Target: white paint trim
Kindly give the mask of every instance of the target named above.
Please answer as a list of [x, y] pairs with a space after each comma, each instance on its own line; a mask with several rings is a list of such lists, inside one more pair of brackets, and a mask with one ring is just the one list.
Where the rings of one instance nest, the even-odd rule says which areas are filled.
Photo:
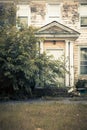
[[87, 76], [87, 74], [81, 74], [80, 69], [80, 59], [81, 61], [80, 57], [81, 59], [80, 54], [81, 48], [87, 48], [87, 46], [85, 45], [81, 45], [79, 46], [78, 47], [78, 60], [79, 58], [78, 63], [78, 75], [83, 77], [86, 76]]
[[71, 41], [66, 40], [66, 44], [65, 57], [67, 61], [65, 64], [66, 64], [66, 68], [69, 73], [66, 73], [65, 76], [65, 85], [69, 87], [73, 87], [74, 85], [74, 67], [73, 63], [74, 65], [73, 59], [74, 61], [73, 56], [73, 42]]
[[[61, 22], [61, 16], [62, 18], [61, 13], [61, 9], [62, 5], [61, 7], [62, 4], [58, 2], [49, 2], [47, 3], [46, 4], [46, 10], [47, 8], [46, 15], [46, 24], [47, 24], [53, 21]], [[49, 14], [48, 9], [50, 5], [59, 5], [59, 11], [60, 9], [59, 14], [59, 19], [55, 20], [54, 18], [50, 20], [49, 18]]]
[[73, 59], [74, 61], [73, 56], [73, 43], [74, 42], [70, 41], [70, 85], [71, 87], [74, 86], [74, 64]]
[[[69, 48], [68, 42], [70, 42], [66, 40], [65, 43], [66, 44], [65, 49], [65, 56], [66, 64], [65, 62], [66, 66], [66, 70], [69, 71], [69, 53], [68, 46]], [[69, 84], [69, 74], [67, 72], [65, 75], [65, 84], [68, 88]]]
[[78, 46], [78, 73], [77, 73], [79, 77], [80, 73], [80, 50], [81, 46]]

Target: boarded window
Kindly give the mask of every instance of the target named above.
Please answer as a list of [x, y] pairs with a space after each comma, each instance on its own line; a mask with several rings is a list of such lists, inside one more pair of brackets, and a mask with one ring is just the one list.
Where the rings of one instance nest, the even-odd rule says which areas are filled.
[[53, 60], [55, 59], [56, 60], [62, 57], [64, 53], [64, 50], [62, 49], [47, 49], [46, 51], [48, 55], [51, 55]]
[[87, 10], [87, 4], [81, 4], [80, 9], [80, 21], [81, 27], [87, 27], [87, 12], [86, 14]]
[[53, 20], [58, 21], [60, 20], [60, 5], [58, 4], [49, 4], [48, 7], [48, 20], [51, 21], [55, 21]]
[[17, 8], [17, 13], [18, 23], [17, 23], [19, 27], [21, 23], [23, 26], [28, 26], [30, 23], [30, 9], [29, 5], [18, 5]]

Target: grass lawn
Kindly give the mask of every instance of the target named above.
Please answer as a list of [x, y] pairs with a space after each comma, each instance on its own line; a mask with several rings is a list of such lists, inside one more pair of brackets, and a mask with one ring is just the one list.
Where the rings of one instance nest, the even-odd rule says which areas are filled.
[[0, 130], [87, 130], [87, 105], [85, 104], [66, 104], [58, 103], [54, 101], [55, 102], [49, 103], [30, 103], [26, 102], [14, 103], [0, 103]]

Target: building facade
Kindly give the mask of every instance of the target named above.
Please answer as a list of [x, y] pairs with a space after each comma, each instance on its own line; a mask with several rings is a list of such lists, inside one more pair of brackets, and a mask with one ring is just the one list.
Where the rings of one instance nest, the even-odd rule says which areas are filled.
[[[48, 53], [53, 55], [56, 59], [60, 57], [62, 55], [64, 55], [65, 59], [68, 59], [66, 65], [67, 69], [70, 73], [65, 75], [65, 79], [64, 82], [65, 86], [72, 87], [73, 87], [76, 80], [81, 78], [82, 79], [86, 79], [87, 77], [87, 0], [51, 0], [53, 1], [47, 0], [22, 0], [16, 1], [16, 0], [12, 2], [16, 5], [17, 9], [16, 14], [16, 18], [19, 22], [19, 24], [17, 24], [17, 27], [20, 27], [20, 23], [21, 24], [25, 26], [31, 26], [31, 25], [39, 28], [36, 34], [36, 37], [40, 37], [45, 39], [44, 41], [40, 41], [40, 50], [42, 54], [45, 50]], [[4, 3], [12, 1], [10, 0], [3, 0]]]

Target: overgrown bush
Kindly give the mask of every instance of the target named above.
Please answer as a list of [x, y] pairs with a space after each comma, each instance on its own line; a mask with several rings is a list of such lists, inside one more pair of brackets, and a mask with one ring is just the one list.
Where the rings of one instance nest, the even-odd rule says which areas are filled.
[[78, 91], [79, 88], [83, 88], [86, 89], [87, 87], [87, 80], [85, 79], [78, 79], [78, 80], [75, 85]]
[[53, 97], [64, 97], [69, 96], [67, 89], [67, 88], [62, 87], [58, 87], [52, 86], [54, 87], [50, 86], [49, 87], [39, 88], [35, 88], [34, 93], [33, 91], [34, 96], [39, 97], [46, 97], [44, 96]]
[[37, 65], [39, 69], [38, 76], [37, 74], [35, 81], [36, 79], [36, 82], [37, 86], [42, 87], [51, 86], [60, 87], [64, 87], [64, 83], [62, 81], [64, 78], [66, 72], [67, 74], [67, 71], [64, 64], [64, 59], [60, 60], [54, 60], [54, 62], [51, 58], [51, 56], [47, 56], [44, 52], [43, 54], [40, 54], [39, 58], [36, 62]]
[[11, 25], [15, 25], [16, 23], [16, 8], [15, 4], [11, 3], [13, 2], [9, 3], [5, 3], [5, 4], [2, 2], [0, 2], [0, 26], [3, 26], [7, 25], [5, 26]]
[[[35, 74], [38, 69], [35, 62], [37, 52], [36, 47], [37, 38], [35, 38], [34, 33], [34, 28], [30, 27], [27, 29], [22, 31], [18, 30], [14, 27], [13, 27], [7, 26], [9, 27], [2, 27], [0, 31], [0, 66], [0, 90], [3, 91], [8, 94], [9, 93], [11, 94], [18, 89], [23, 91], [27, 91], [27, 93], [29, 89], [33, 87], [34, 82], [32, 81], [35, 80], [31, 77], [33, 77], [35, 78]], [[11, 88], [11, 92], [10, 90], [9, 88]]]
[[[0, 91], [3, 92], [8, 95], [16, 95], [14, 94], [17, 89], [19, 94], [20, 92], [22, 96], [25, 92], [27, 96], [27, 92], [30, 96], [32, 95], [31, 93], [35, 87], [44, 87], [52, 85], [58, 87], [61, 85], [62, 87], [62, 82], [60, 82], [60, 78], [64, 78], [65, 72], [66, 70], [64, 65], [64, 61], [57, 60], [55, 61], [51, 60], [51, 57], [46, 55], [45, 53], [41, 54], [39, 53], [39, 49], [36, 43], [37, 43], [39, 39], [36, 38], [34, 33], [36, 30], [35, 28], [31, 27], [27, 28], [29, 29], [18, 30], [14, 27], [6, 26], [8, 27], [2, 27], [0, 31]], [[22, 93], [21, 92], [21, 91], [25, 91]]]
[[43, 40], [35, 37], [35, 33], [36, 29], [32, 27], [26, 28], [22, 27], [18, 30], [15, 26], [16, 10], [14, 5], [9, 5], [9, 4], [5, 6], [2, 4], [0, 4], [0, 15], [1, 19], [0, 24], [0, 95], [9, 96], [11, 97], [12, 95], [15, 96], [22, 97], [28, 95], [32, 96], [32, 94], [31, 94], [35, 87], [44, 87], [52, 85], [57, 87], [62, 86], [63, 86], [61, 81], [60, 83], [60, 78], [64, 78], [65, 72], [66, 70], [64, 65], [64, 61], [58, 61], [60, 60], [55, 61], [49, 59], [51, 58], [45, 54], [46, 53], [41, 54], [39, 53], [40, 51], [39, 45], [38, 47], [36, 43], [38, 43], [39, 40]]

